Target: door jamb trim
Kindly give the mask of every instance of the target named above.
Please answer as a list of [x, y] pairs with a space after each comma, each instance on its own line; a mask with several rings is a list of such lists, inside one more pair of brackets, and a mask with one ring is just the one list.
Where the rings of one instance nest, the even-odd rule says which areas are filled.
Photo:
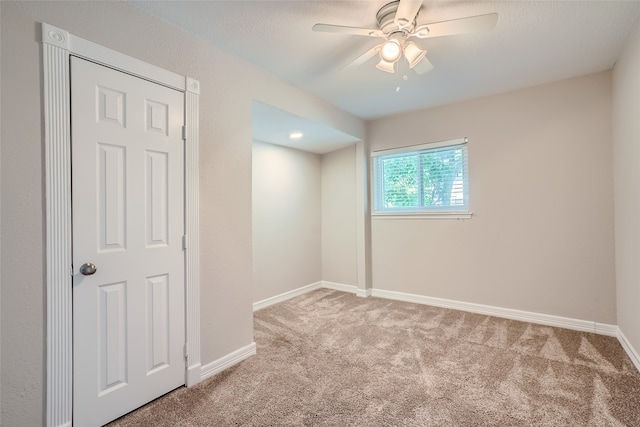
[[73, 35], [66, 31], [42, 22], [43, 90], [45, 178], [46, 324], [46, 426], [72, 426], [73, 385], [72, 282], [71, 162], [70, 155], [71, 144], [70, 81], [69, 56], [74, 55], [183, 92], [185, 97], [185, 122], [188, 132], [185, 144], [185, 230], [189, 245], [185, 255], [185, 306], [187, 354], [185, 383], [189, 388], [201, 380], [200, 339], [199, 229], [199, 82], [152, 65]]

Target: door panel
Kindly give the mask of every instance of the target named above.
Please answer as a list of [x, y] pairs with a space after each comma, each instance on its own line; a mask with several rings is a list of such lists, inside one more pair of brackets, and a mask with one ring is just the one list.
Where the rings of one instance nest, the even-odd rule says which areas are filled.
[[155, 371], [169, 366], [170, 359], [169, 354], [170, 331], [169, 326], [169, 284], [167, 275], [158, 276], [147, 278], [147, 310], [148, 316], [147, 347], [148, 351], [147, 360], [147, 373], [149, 374]]
[[126, 210], [125, 186], [126, 174], [125, 169], [126, 147], [121, 146], [97, 143], [97, 176], [98, 194], [97, 205], [99, 241], [98, 246], [98, 252], [117, 251], [126, 250]]
[[145, 199], [146, 225], [146, 242], [147, 248], [153, 247], [168, 246], [168, 183], [168, 154], [163, 152], [146, 151], [146, 183], [145, 187], [146, 195]]
[[[102, 425], [183, 384], [185, 377], [184, 255], [182, 245], [184, 230], [184, 157], [182, 135], [184, 116], [183, 93], [77, 58], [72, 58], [72, 196], [73, 220], [74, 424], [82, 426]], [[80, 267], [89, 261], [98, 268], [93, 275], [80, 275]]]
[[98, 328], [99, 346], [97, 367], [100, 375], [99, 395], [103, 395], [127, 384], [127, 356], [126, 305], [126, 282], [98, 286]]

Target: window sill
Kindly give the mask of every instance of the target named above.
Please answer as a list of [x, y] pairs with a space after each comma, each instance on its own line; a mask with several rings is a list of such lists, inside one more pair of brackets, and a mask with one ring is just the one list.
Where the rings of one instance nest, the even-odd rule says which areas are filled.
[[431, 213], [423, 212], [396, 212], [392, 213], [372, 213], [372, 219], [379, 220], [377, 219], [392, 220], [419, 219], [455, 219], [459, 220], [470, 219], [472, 218], [472, 212], [435, 212]]

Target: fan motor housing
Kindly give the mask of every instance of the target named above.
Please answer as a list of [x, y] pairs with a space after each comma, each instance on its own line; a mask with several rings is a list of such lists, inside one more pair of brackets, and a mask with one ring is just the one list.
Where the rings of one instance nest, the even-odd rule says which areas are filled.
[[396, 32], [401, 31], [406, 34], [412, 32], [416, 25], [416, 19], [420, 12], [418, 12], [412, 23], [401, 30], [395, 22], [395, 16], [400, 0], [396, 0], [389, 3], [380, 8], [376, 15], [377, 24], [379, 29], [387, 35]]

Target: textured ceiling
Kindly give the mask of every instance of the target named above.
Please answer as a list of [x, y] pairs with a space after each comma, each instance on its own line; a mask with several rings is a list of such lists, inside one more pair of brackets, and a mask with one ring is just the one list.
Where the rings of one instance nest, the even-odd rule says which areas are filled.
[[405, 67], [400, 73], [390, 74], [377, 70], [373, 59], [357, 67], [344, 70], [340, 69], [381, 40], [367, 37], [313, 32], [311, 28], [316, 22], [361, 27], [376, 28], [375, 12], [389, 0], [347, 0], [329, 1], [308, 1], [129, 1], [134, 5], [167, 22], [210, 42], [355, 115], [365, 119], [373, 119], [406, 111], [431, 107], [606, 70], [613, 67], [631, 30], [640, 17], [640, 1], [424, 1], [417, 20], [421, 24], [496, 12], [499, 16], [496, 28], [488, 33], [458, 35], [418, 40], [418, 44], [425, 49], [434, 69], [420, 76]]
[[[252, 107], [253, 121], [252, 126], [253, 140], [285, 146], [318, 154], [324, 154], [344, 147], [361, 140], [327, 126], [303, 118], [255, 100]], [[290, 132], [301, 132], [304, 136], [300, 139], [290, 139]]]

